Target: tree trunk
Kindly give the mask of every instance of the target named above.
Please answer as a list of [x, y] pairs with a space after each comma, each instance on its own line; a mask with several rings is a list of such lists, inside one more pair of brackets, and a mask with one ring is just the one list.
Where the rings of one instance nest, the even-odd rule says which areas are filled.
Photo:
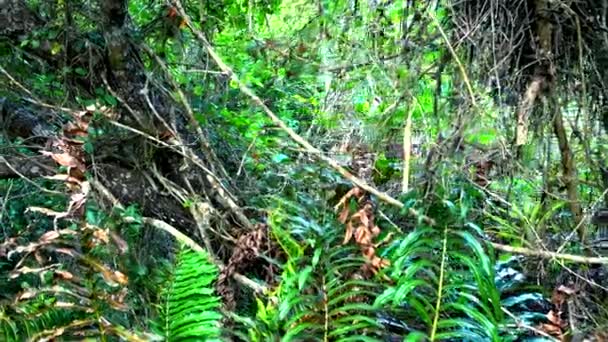
[[[566, 186], [567, 195], [570, 209], [573, 215], [575, 223], [578, 226], [582, 218], [582, 211], [578, 196], [578, 181], [572, 152], [570, 148], [565, 128], [561, 111], [556, 107], [556, 113], [553, 120], [553, 125], [554, 131], [557, 137], [560, 151], [563, 176], [563, 180]], [[579, 229], [579, 236], [582, 242], [584, 241], [586, 233], [585, 229], [581, 226]]]

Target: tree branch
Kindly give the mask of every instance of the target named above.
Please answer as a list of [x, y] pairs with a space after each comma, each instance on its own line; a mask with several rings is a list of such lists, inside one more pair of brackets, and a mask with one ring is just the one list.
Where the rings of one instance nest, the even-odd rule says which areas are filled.
[[559, 259], [576, 263], [591, 264], [608, 264], [608, 257], [589, 257], [577, 255], [569, 254], [565, 254], [548, 251], [540, 250], [533, 250], [528, 248], [522, 247], [517, 247], [495, 243], [493, 242], [489, 242], [493, 247], [499, 250], [506, 252], [513, 253], [530, 256], [534, 256], [549, 259]]

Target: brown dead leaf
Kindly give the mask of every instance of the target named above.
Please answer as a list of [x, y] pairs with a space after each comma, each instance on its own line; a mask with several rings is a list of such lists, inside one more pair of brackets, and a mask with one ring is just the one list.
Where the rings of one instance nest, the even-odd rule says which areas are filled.
[[376, 256], [374, 256], [371, 262], [373, 267], [376, 269], [380, 269], [386, 267], [390, 265], [390, 263], [388, 260], [380, 258]]
[[349, 209], [346, 205], [342, 210], [340, 214], [338, 219], [342, 224], [346, 223], [347, 218], [348, 220]]
[[101, 241], [107, 244], [109, 241], [109, 233], [108, 229], [98, 229], [93, 232], [93, 235], [96, 239]]
[[22, 300], [34, 298], [37, 294], [37, 291], [33, 290], [27, 290], [17, 296], [17, 300]]
[[81, 155], [81, 149], [85, 142], [83, 140], [79, 140], [70, 138], [63, 136], [62, 140], [66, 143], [67, 147], [64, 151], [74, 156], [76, 159], [81, 160], [81, 158], [77, 156]]
[[44, 155], [49, 156], [59, 164], [63, 166], [74, 168], [77, 168], [80, 164], [80, 162], [75, 158], [71, 155], [67, 153], [54, 153], [47, 151], [40, 152]]
[[353, 227], [351, 222], [349, 221], [346, 225], [345, 235], [344, 237], [343, 244], [347, 244], [350, 240], [353, 234]]
[[110, 232], [110, 236], [115, 244], [118, 248], [121, 254], [123, 254], [127, 252], [128, 250], [128, 246], [127, 242], [123, 239], [117, 234], [111, 231]]
[[77, 178], [73, 177], [67, 174], [55, 174], [57, 175], [49, 176], [45, 176], [44, 178], [51, 180], [63, 181], [63, 182], [79, 184], [82, 182]]
[[128, 284], [128, 277], [119, 271], [114, 271], [110, 269], [106, 266], [96, 262], [97, 261], [89, 260], [88, 263], [100, 272], [102, 276], [108, 285], [113, 286], [119, 285], [124, 285]]
[[563, 334], [562, 329], [558, 326], [551, 324], [546, 323], [542, 323], [538, 328], [542, 331], [549, 335], [553, 336], [559, 339], [559, 340], [563, 340]]
[[568, 287], [564, 285], [560, 285], [557, 289], [557, 291], [561, 292], [569, 296], [571, 296], [575, 294], [576, 292], [576, 290], [570, 287]]
[[552, 309], [546, 316], [548, 321], [552, 324], [559, 327], [565, 327], [568, 323], [561, 319], [561, 314], [560, 312], [556, 312]]
[[47, 243], [56, 239], [62, 235], [57, 231], [49, 231], [45, 233], [39, 238], [39, 242], [42, 243]]
[[376, 257], [375, 254], [375, 248], [372, 246], [367, 246], [362, 248], [362, 253], [364, 257], [370, 261], [371, 261]]
[[361, 219], [362, 211], [360, 210], [356, 212], [351, 216], [351, 221], [354, 222], [361, 222]]
[[46, 262], [46, 258], [41, 254], [39, 250], [37, 250], [33, 253], [35, 258], [39, 265], [40, 264], [44, 264]]
[[66, 280], [72, 280], [74, 277], [75, 276], [71, 273], [67, 271], [61, 270], [55, 270], [55, 275], [56, 275], [60, 278]]
[[128, 278], [126, 275], [119, 271], [114, 271], [114, 275], [113, 273], [114, 278], [119, 284], [123, 285], [123, 286], [128, 284]]
[[72, 137], [77, 136], [81, 137], [85, 137], [88, 135], [87, 130], [88, 126], [87, 124], [83, 125], [77, 125], [71, 122], [69, 122], [64, 126], [63, 131], [64, 135]]
[[353, 196], [357, 198], [358, 198], [362, 197], [365, 193], [365, 192], [362, 188], [358, 187], [355, 187], [353, 190]]
[[106, 298], [107, 301], [113, 309], [120, 311], [127, 311], [129, 308], [129, 306], [128, 306], [123, 303], [118, 302], [114, 300], [111, 298]]
[[75, 250], [67, 248], [56, 248], [53, 250], [59, 253], [68, 255], [73, 257], [78, 255], [78, 251], [77, 253]]
[[368, 227], [370, 226], [370, 220], [368, 215], [366, 211], [364, 210], [360, 210], [362, 211], [359, 211], [360, 220], [363, 226]]
[[47, 208], [39, 207], [28, 207], [26, 211], [27, 212], [35, 212], [43, 214], [52, 217], [61, 218], [69, 216], [69, 212], [58, 212]]
[[368, 229], [367, 228], [363, 226], [359, 226], [355, 231], [355, 241], [359, 244], [370, 244], [371, 240], [370, 234]]

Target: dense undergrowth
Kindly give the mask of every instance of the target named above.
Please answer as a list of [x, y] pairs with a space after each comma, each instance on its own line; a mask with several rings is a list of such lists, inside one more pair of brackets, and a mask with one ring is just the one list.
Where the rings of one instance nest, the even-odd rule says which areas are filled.
[[[47, 2], [14, 0], [0, 14], [0, 117], [3, 129], [0, 148], [0, 341], [98, 340], [103, 341], [521, 341], [604, 341], [608, 327], [607, 274], [601, 208], [608, 178], [603, 159], [607, 143], [603, 126], [603, 49], [594, 45], [599, 31], [587, 13], [596, 9], [591, 1], [559, 6], [550, 1], [303, 1], [103, 1]], [[546, 42], [547, 12], [559, 18], [561, 38]]]

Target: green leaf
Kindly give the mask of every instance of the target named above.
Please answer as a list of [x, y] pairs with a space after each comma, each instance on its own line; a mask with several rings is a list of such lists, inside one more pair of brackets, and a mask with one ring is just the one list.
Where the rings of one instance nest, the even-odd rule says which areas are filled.
[[305, 284], [309, 277], [313, 269], [311, 266], [307, 266], [301, 271], [298, 277], [298, 289], [301, 290], [303, 289]]
[[222, 316], [219, 312], [220, 300], [214, 293], [213, 283], [217, 279], [218, 273], [217, 267], [209, 262], [207, 255], [192, 250], [182, 245], [177, 256], [174, 274], [169, 276], [167, 283], [161, 294], [163, 301], [159, 307], [159, 320], [154, 323], [154, 329], [169, 341], [191, 338], [202, 340], [218, 340], [221, 334], [220, 323]]
[[116, 98], [109, 94], [105, 94], [103, 98], [108, 105], [115, 107], [118, 103]]
[[281, 153], [278, 153], [272, 156], [272, 158], [273, 162], [277, 163], [281, 163], [289, 160], [290, 159], [289, 156], [286, 155]]

